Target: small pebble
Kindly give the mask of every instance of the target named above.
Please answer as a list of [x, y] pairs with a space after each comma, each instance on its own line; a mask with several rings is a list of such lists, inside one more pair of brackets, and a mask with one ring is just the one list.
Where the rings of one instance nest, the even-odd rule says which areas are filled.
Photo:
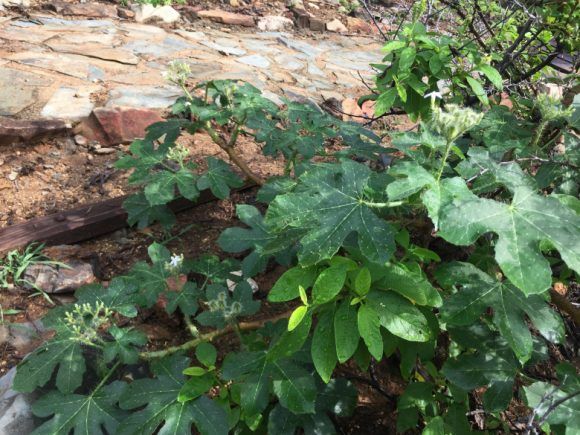
[[92, 151], [96, 154], [102, 155], [111, 154], [115, 152], [116, 150], [113, 148], [97, 148]]
[[88, 145], [88, 141], [87, 138], [79, 134], [74, 136], [74, 140], [77, 145], [82, 146], [84, 147]]
[[11, 171], [7, 177], [10, 181], [14, 181], [16, 180], [18, 176], [18, 172], [12, 171]]

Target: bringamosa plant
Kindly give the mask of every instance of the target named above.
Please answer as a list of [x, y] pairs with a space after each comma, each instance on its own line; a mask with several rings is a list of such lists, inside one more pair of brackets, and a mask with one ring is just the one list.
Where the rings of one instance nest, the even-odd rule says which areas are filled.
[[[569, 282], [580, 270], [580, 221], [577, 197], [538, 182], [543, 165], [556, 165], [578, 173], [577, 139], [573, 134], [556, 160], [547, 130], [567, 128], [571, 121], [565, 115], [539, 132], [498, 106], [483, 114], [459, 106], [429, 107], [433, 114], [417, 131], [394, 135], [391, 149], [382, 148], [378, 137], [359, 126], [338, 121], [308, 106], [288, 102], [282, 109], [275, 106], [250, 85], [218, 80], [190, 90], [174, 105], [175, 118], [151, 127], [145, 140], [136, 141], [117, 166], [133, 170], [130, 180], [143, 190], [126, 203], [131, 222], [146, 226], [155, 219], [171, 224], [165, 205], [179, 195], [195, 201], [199, 190], [209, 188], [218, 197], [224, 197], [246, 177], [258, 183], [257, 205], [238, 204], [236, 210], [242, 226], [226, 229], [217, 241], [223, 251], [244, 256], [242, 261], [206, 255], [190, 260], [155, 242], [149, 248], [150, 262], [137, 262], [125, 276], [114, 278], [107, 287], [92, 284], [77, 291], [77, 304], [55, 308], [43, 321], [56, 335], [27, 357], [18, 368], [14, 387], [21, 392], [41, 391], [32, 411], [44, 421], [35, 434], [125, 434], [190, 433], [194, 427], [200, 433], [336, 434], [336, 418], [353, 414], [357, 395], [354, 385], [342, 376], [354, 367], [376, 388], [374, 366], [384, 359], [397, 368], [406, 387], [397, 400], [397, 432], [411, 430], [428, 434], [470, 434], [474, 402], [488, 429], [510, 430], [500, 416], [516, 394], [530, 406], [529, 429], [540, 427], [562, 434], [580, 430], [575, 414], [580, 410], [577, 373], [566, 364], [556, 368], [561, 381], [557, 387], [534, 379], [530, 368], [548, 356], [547, 345], [562, 343], [566, 334], [562, 317], [549, 305], [549, 291], [554, 281]], [[138, 328], [138, 311], [155, 307], [181, 320], [183, 331], [170, 346], [154, 346]], [[252, 135], [265, 154], [285, 159], [285, 175], [264, 180], [254, 174], [239, 154], [235, 143], [240, 135]], [[230, 159], [208, 158], [206, 172], [192, 164], [187, 148], [175, 144], [182, 131], [206, 131]], [[248, 319], [262, 308], [247, 280], [275, 262], [287, 268], [268, 293], [270, 318]], [[374, 163], [384, 151], [394, 157], [388, 169]], [[341, 140], [332, 153], [324, 146], [327, 138]], [[230, 334], [237, 338], [224, 349], [218, 338]]]

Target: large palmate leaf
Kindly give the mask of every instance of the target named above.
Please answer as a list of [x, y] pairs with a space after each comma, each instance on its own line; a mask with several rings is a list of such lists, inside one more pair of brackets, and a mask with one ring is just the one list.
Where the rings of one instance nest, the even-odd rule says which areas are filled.
[[448, 298], [440, 310], [442, 321], [452, 325], [469, 325], [474, 323], [488, 307], [493, 308], [494, 322], [502, 335], [522, 362], [527, 361], [532, 354], [533, 346], [532, 336], [526, 323], [525, 316], [531, 320], [545, 338], [554, 342], [560, 342], [564, 337], [564, 326], [562, 320], [549, 306], [541, 296], [531, 295], [526, 298], [522, 292], [507, 282], [498, 281], [471, 264], [458, 262], [445, 265], [437, 270], [438, 280], [443, 287], [461, 286], [461, 290]]
[[353, 385], [349, 382], [343, 379], [332, 379], [324, 388], [319, 395], [316, 401], [315, 408], [316, 414], [294, 414], [279, 404], [275, 406], [269, 414], [268, 425], [268, 433], [280, 435], [294, 435], [297, 428], [303, 428], [305, 435], [332, 435], [336, 434], [336, 430], [328, 414], [333, 414], [339, 417], [346, 417], [351, 416], [356, 406], [357, 392]]
[[127, 221], [129, 225], [137, 225], [138, 228], [144, 228], [157, 221], [165, 228], [170, 228], [175, 222], [175, 215], [166, 206], [152, 206], [146, 198], [144, 193], [141, 192], [131, 196], [123, 202], [123, 208], [127, 211], [128, 215]]
[[47, 383], [51, 378], [54, 370], [58, 367], [56, 379], [56, 386], [61, 393], [72, 393], [81, 385], [86, 366], [81, 346], [73, 334], [62, 326], [57, 332], [57, 338], [43, 343], [18, 366], [17, 372], [14, 382], [14, 389], [23, 392], [31, 392]]
[[161, 205], [165, 205], [176, 197], [176, 189], [178, 189], [180, 194], [184, 197], [192, 201], [196, 200], [199, 195], [199, 192], [196, 186], [197, 176], [193, 174], [190, 170], [183, 168], [175, 171], [165, 170], [151, 175], [144, 190], [145, 196], [151, 206]]
[[269, 403], [269, 393], [271, 386], [271, 378], [274, 367], [266, 358], [266, 352], [242, 352], [234, 354], [232, 353], [227, 355], [222, 366], [222, 375], [225, 380], [233, 380], [241, 383], [240, 405], [247, 415], [254, 415], [263, 411]]
[[389, 224], [377, 216], [371, 203], [365, 199], [365, 190], [368, 186], [371, 172], [366, 166], [350, 161], [346, 161], [339, 164], [325, 164], [313, 167], [300, 177], [300, 182], [293, 193], [278, 196], [271, 204], [266, 217], [266, 222], [271, 231], [284, 234], [288, 230], [300, 231], [300, 247], [298, 253], [301, 264], [310, 265], [332, 257], [343, 244], [346, 238], [352, 234], [357, 234], [359, 249], [369, 260], [382, 263], [388, 260], [394, 251], [394, 231]]
[[544, 382], [536, 382], [529, 386], [523, 387], [526, 403], [534, 410], [534, 419], [548, 423], [555, 434], [573, 435], [580, 431], [580, 379], [575, 368], [567, 363], [556, 365], [556, 370], [561, 384], [557, 386]]
[[492, 231], [499, 236], [494, 250], [496, 260], [509, 280], [527, 294], [541, 293], [551, 286], [551, 270], [548, 261], [542, 254], [540, 242], [549, 242], [560, 254], [569, 267], [580, 273], [580, 217], [553, 197], [545, 197], [538, 195], [528, 187], [523, 185], [514, 189], [514, 195], [511, 205], [484, 198], [479, 198], [468, 191], [467, 186], [461, 198], [447, 204], [441, 209], [439, 235], [450, 242], [459, 245], [472, 245], [481, 235]]
[[317, 390], [313, 375], [294, 362], [286, 359], [287, 360], [279, 360], [272, 363], [275, 369], [274, 374], [273, 389], [281, 404], [283, 406], [295, 414], [310, 414], [315, 412], [315, 401], [317, 394]]
[[207, 160], [208, 167], [206, 172], [201, 176], [197, 182], [197, 187], [199, 190], [210, 189], [213, 194], [218, 198], [223, 199], [229, 197], [230, 192], [230, 188], [242, 187], [243, 181], [231, 170], [230, 166], [223, 161], [214, 157], [208, 157]]
[[113, 341], [107, 342], [103, 350], [105, 362], [111, 362], [117, 357], [125, 364], [136, 364], [139, 358], [137, 346], [144, 346], [147, 342], [147, 336], [142, 332], [128, 328], [120, 328], [114, 325], [106, 331], [112, 336]]
[[504, 341], [491, 334], [485, 327], [477, 325], [467, 328], [450, 328], [451, 337], [463, 347], [469, 349], [476, 349], [476, 353], [466, 352], [455, 358], [448, 359], [443, 366], [442, 371], [449, 381], [464, 390], [469, 391], [482, 386], [489, 386], [483, 396], [483, 401], [487, 412], [495, 412], [505, 410], [511, 400], [513, 393], [514, 378], [519, 369], [517, 361]]
[[437, 230], [439, 223], [439, 216], [442, 205], [455, 199], [456, 200], [470, 193], [465, 184], [460, 178], [446, 178], [439, 180], [416, 162], [401, 162], [393, 167], [388, 173], [397, 179], [387, 186], [387, 193], [390, 200], [397, 200], [404, 199], [422, 190], [421, 199], [427, 210], [429, 215]]
[[94, 305], [97, 303], [103, 304], [103, 306], [126, 317], [135, 317], [137, 314], [137, 309], [135, 305], [135, 298], [138, 288], [131, 280], [124, 277], [119, 277], [111, 280], [109, 284], [106, 288], [99, 284], [94, 284], [83, 287], [74, 294], [79, 304], [89, 304]]
[[471, 136], [487, 147], [492, 154], [501, 156], [508, 151], [512, 149], [516, 149], [521, 152], [531, 140], [534, 125], [520, 120], [505, 106], [501, 105], [494, 105], [485, 115], [479, 124], [470, 130], [469, 135]]
[[226, 229], [220, 236], [218, 240], [218, 244], [224, 251], [235, 253], [250, 250], [255, 250], [243, 260], [242, 267], [245, 276], [252, 276], [264, 270], [270, 255], [260, 253], [262, 249], [269, 241], [276, 239], [276, 236], [269, 234], [267, 227], [261, 214], [257, 208], [249, 205], [238, 205], [236, 209], [237, 214], [241, 221], [251, 228], [242, 228], [236, 227]]
[[182, 371], [189, 366], [189, 359], [179, 355], [174, 355], [151, 364], [151, 368], [155, 377], [151, 379], [139, 379], [130, 384], [118, 400], [122, 409], [131, 410], [138, 408], [144, 408], [134, 412], [122, 422], [116, 433], [120, 435], [134, 435], [159, 433], [164, 434], [191, 433], [193, 424], [201, 434], [206, 435], [228, 434], [227, 416], [223, 408], [205, 396], [201, 396], [194, 400], [178, 402], [178, 395], [186, 381]]
[[56, 391], [52, 391], [35, 402], [32, 409], [34, 414], [39, 417], [45, 417], [54, 416], [36, 429], [32, 434], [36, 435], [69, 435], [72, 430], [76, 434], [93, 434], [97, 435], [114, 434], [121, 422], [128, 414], [116, 407], [116, 403], [126, 387], [125, 383], [116, 381], [88, 395], [71, 394], [67, 395]]
[[167, 300], [166, 311], [170, 314], [174, 313], [178, 307], [182, 313], [189, 316], [194, 315], [198, 310], [198, 300], [201, 295], [201, 291], [197, 287], [195, 283], [190, 282], [186, 282], [184, 286], [177, 291], [168, 291], [164, 294]]
[[185, 260], [185, 266], [189, 271], [203, 275], [206, 279], [215, 284], [222, 284], [226, 282], [226, 280], [233, 280], [240, 277], [231, 273], [240, 269], [239, 261], [231, 258], [227, 258], [222, 261], [215, 255], [204, 254], [194, 261]]

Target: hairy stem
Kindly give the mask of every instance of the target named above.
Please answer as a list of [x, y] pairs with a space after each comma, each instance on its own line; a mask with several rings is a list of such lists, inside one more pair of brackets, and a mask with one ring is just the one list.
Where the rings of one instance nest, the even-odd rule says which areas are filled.
[[531, 144], [532, 148], [537, 149], [540, 140], [543, 135], [546, 128], [548, 124], [548, 121], [544, 120], [542, 120], [538, 126], [533, 140]]
[[262, 185], [265, 184], [265, 180], [253, 173], [253, 171], [249, 168], [247, 164], [237, 153], [234, 147], [240, 132], [240, 126], [238, 123], [227, 142], [223, 139], [211, 125], [210, 121], [207, 121], [205, 125], [205, 129], [215, 143], [223, 150], [227, 153], [229, 158], [247, 177], [258, 185]]
[[[143, 359], [151, 359], [164, 357], [180, 351], [185, 351], [194, 348], [203, 342], [209, 342], [218, 337], [234, 332], [235, 332], [234, 325], [229, 325], [224, 328], [205, 333], [200, 335], [196, 338], [177, 346], [173, 346], [159, 351], [141, 352], [139, 356]], [[247, 322], [241, 322], [237, 325], [240, 331], [246, 331], [259, 329], [269, 322], [274, 322], [281, 319], [288, 318], [292, 314], [293, 310], [291, 310], [266, 319]]]
[[441, 166], [438, 172], [437, 179], [436, 177], [437, 182], [439, 182], [443, 173], [451, 148], [453, 144], [453, 141], [448, 141], [446, 145], [445, 151], [441, 165]]

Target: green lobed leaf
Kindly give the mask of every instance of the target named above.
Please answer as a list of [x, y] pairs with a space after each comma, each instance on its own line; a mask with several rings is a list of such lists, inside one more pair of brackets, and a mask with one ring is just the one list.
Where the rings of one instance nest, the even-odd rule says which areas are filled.
[[226, 435], [228, 431], [227, 415], [224, 409], [209, 398], [202, 396], [192, 401], [178, 402], [178, 395], [185, 381], [183, 370], [189, 366], [189, 359], [180, 355], [174, 355], [152, 363], [151, 368], [155, 377], [151, 379], [139, 379], [132, 382], [120, 397], [119, 402], [122, 409], [130, 410], [139, 409], [123, 420], [116, 433], [122, 435], [181, 433], [190, 433], [193, 424], [204, 435]]
[[208, 169], [197, 181], [197, 188], [200, 190], [210, 189], [213, 194], [218, 198], [223, 199], [229, 197], [231, 188], [237, 188], [242, 186], [243, 182], [231, 169], [229, 165], [220, 159], [213, 157], [208, 157], [207, 160]]
[[71, 333], [62, 330], [58, 331], [57, 338], [43, 343], [32, 353], [26, 357], [18, 367], [14, 382], [14, 389], [21, 392], [32, 392], [37, 388], [45, 385], [51, 378], [54, 371], [58, 366], [56, 385], [59, 391], [65, 394], [74, 392], [82, 383], [86, 367], [85, 361], [80, 344]]
[[114, 341], [110, 342], [107, 342], [103, 350], [104, 359], [106, 363], [112, 362], [117, 357], [125, 364], [136, 364], [139, 358], [137, 346], [144, 346], [147, 342], [147, 339], [146, 335], [139, 331], [133, 330], [129, 328], [120, 328], [114, 325], [109, 328], [107, 332], [113, 337]]
[[37, 417], [53, 417], [34, 430], [33, 435], [68, 435], [72, 430], [76, 434], [89, 434], [102, 435], [116, 433], [118, 426], [128, 414], [116, 407], [116, 403], [126, 387], [125, 383], [116, 381], [88, 395], [72, 394], [64, 394], [55, 390], [42, 397], [33, 404], [32, 411]]
[[448, 298], [440, 311], [442, 320], [448, 324], [457, 325], [469, 325], [475, 322], [489, 306], [493, 309], [494, 322], [502, 335], [523, 363], [531, 357], [533, 348], [532, 336], [526, 323], [526, 316], [531, 320], [545, 338], [556, 343], [563, 341], [565, 332], [562, 320], [549, 306], [541, 296], [531, 295], [526, 298], [521, 291], [506, 282], [501, 282], [490, 276], [469, 263], [454, 262], [437, 269], [436, 276], [442, 286], [449, 288], [455, 285], [461, 286], [461, 290]]
[[315, 413], [315, 401], [317, 393], [317, 389], [312, 374], [308, 372], [293, 362], [286, 360], [280, 360], [273, 363], [276, 371], [273, 387], [274, 392], [278, 397], [280, 404], [295, 414]]
[[495, 257], [502, 270], [512, 283], [528, 295], [543, 292], [551, 286], [551, 270], [547, 259], [543, 256], [539, 246], [541, 241], [549, 241], [558, 251], [570, 268], [580, 272], [580, 217], [556, 199], [538, 195], [526, 186], [520, 186], [514, 189], [514, 197], [510, 205], [485, 198], [479, 198], [467, 190], [462, 198], [443, 207], [440, 214], [440, 236], [452, 243], [463, 246], [472, 245], [483, 233], [494, 232], [499, 236], [495, 248]]
[[271, 203], [266, 216], [266, 222], [274, 233], [283, 234], [294, 231], [301, 235], [298, 256], [302, 265], [312, 265], [322, 260], [331, 258], [338, 250], [348, 236], [356, 233], [359, 247], [365, 257], [374, 262], [386, 262], [394, 252], [394, 230], [390, 225], [376, 215], [373, 208], [364, 203], [365, 189], [370, 182], [371, 172], [366, 166], [352, 161], [345, 161], [339, 164], [321, 164], [307, 171], [299, 178], [300, 182], [293, 193], [279, 196]]
[[201, 296], [201, 292], [197, 287], [195, 283], [187, 281], [179, 291], [166, 291], [164, 294], [167, 300], [167, 304], [165, 308], [167, 313], [172, 314], [179, 308], [182, 314], [189, 316], [195, 315], [199, 309], [198, 300]]

